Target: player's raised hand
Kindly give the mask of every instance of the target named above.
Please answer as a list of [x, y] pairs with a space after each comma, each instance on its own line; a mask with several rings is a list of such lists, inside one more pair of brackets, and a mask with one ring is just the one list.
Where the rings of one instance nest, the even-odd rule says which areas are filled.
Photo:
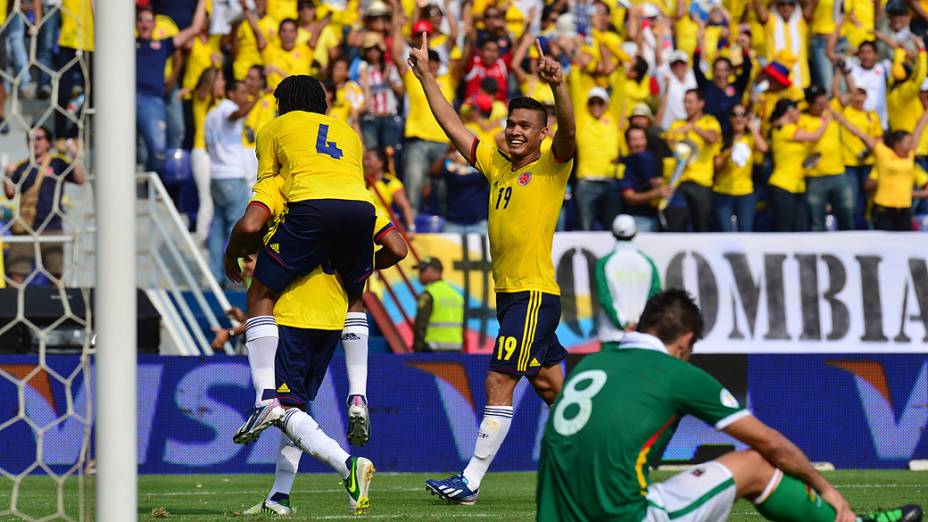
[[544, 55], [540, 40], [536, 39], [535, 44], [539, 57], [536, 68], [537, 76], [543, 81], [553, 86], [560, 84], [563, 80], [563, 74], [559, 63], [551, 58]]
[[428, 44], [427, 33], [423, 32], [421, 39], [421, 45], [418, 49], [410, 46], [409, 56], [407, 60], [408, 65], [416, 77], [421, 79], [421, 78], [430, 73], [429, 67], [428, 50]]

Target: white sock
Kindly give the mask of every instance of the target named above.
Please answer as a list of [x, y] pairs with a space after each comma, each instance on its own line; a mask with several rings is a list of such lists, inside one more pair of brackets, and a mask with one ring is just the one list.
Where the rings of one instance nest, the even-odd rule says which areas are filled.
[[487, 406], [479, 430], [473, 456], [464, 471], [463, 475], [472, 491], [477, 491], [495, 456], [506, 437], [510, 428], [513, 411], [513, 406]]
[[245, 344], [251, 371], [252, 381], [256, 392], [255, 405], [260, 405], [264, 403], [263, 396], [265, 390], [269, 390], [273, 393], [275, 389], [275, 360], [278, 341], [278, 330], [276, 322], [273, 316], [259, 316], [246, 320]]
[[290, 439], [284, 432], [280, 432], [280, 449], [276, 464], [274, 485], [268, 494], [267, 499], [270, 500], [276, 494], [290, 495], [301, 457], [303, 453], [301, 449], [293, 443]]
[[366, 314], [362, 312], [347, 312], [346, 320], [341, 339], [345, 355], [345, 361], [348, 379], [348, 395], [363, 395], [366, 399], [366, 389], [368, 365], [368, 341], [369, 331]]
[[348, 477], [350, 472], [346, 462], [351, 456], [341, 448], [338, 443], [326, 435], [311, 416], [299, 409], [291, 408], [286, 413], [282, 427], [285, 434], [299, 446], [302, 451], [325, 463], [329, 464], [343, 479]]

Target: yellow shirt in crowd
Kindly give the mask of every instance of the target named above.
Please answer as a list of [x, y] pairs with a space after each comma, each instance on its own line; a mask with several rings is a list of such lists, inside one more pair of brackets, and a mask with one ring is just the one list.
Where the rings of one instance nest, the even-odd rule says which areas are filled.
[[193, 39], [191, 48], [186, 61], [186, 69], [182, 83], [182, 88], [192, 90], [196, 87], [198, 81], [201, 74], [211, 66], [222, 67], [222, 61], [220, 45], [221, 35], [210, 35], [205, 42], [198, 36]]
[[799, 128], [797, 124], [787, 124], [773, 130], [771, 137], [772, 141], [771, 148], [773, 155], [774, 170], [769, 179], [768, 184], [782, 189], [792, 193], [801, 193], [805, 191], [804, 171], [802, 164], [808, 153], [808, 146], [803, 142], [794, 141], [794, 137]]
[[391, 214], [390, 208], [392, 207], [397, 193], [403, 191], [405, 188], [404, 184], [396, 177], [390, 174], [385, 174], [381, 179], [374, 182], [369, 188], [373, 202], [378, 212], [386, 216]]
[[617, 164], [613, 162], [617, 158], [620, 145], [620, 133], [619, 124], [608, 110], [600, 119], [594, 119], [587, 113], [584, 107], [578, 109], [584, 112], [585, 117], [577, 117], [577, 124], [576, 139], [577, 145], [577, 164], [576, 175], [578, 179], [594, 179], [615, 178]]
[[264, 54], [265, 64], [275, 66], [286, 74], [283, 76], [275, 71], [267, 76], [267, 81], [269, 89], [273, 90], [282, 80], [285, 76], [296, 75], [306, 75], [310, 74], [310, 59], [312, 52], [306, 45], [298, 45], [288, 51], [275, 46], [268, 46], [265, 50]]
[[923, 170], [916, 167], [914, 160], [914, 152], [903, 158], [899, 157], [893, 149], [879, 141], [872, 154], [876, 160], [876, 165], [871, 174], [871, 179], [877, 180], [877, 187], [873, 199], [874, 204], [884, 207], [895, 208], [908, 208], [912, 206], [912, 197], [913, 187], [924, 187], [928, 182], [928, 174]]
[[718, 121], [711, 115], [704, 115], [695, 122], [695, 127], [705, 131], [715, 131], [718, 135], [718, 140], [711, 144], [706, 143], [696, 131], [691, 129], [684, 134], [679, 133], [679, 129], [687, 125], [687, 121], [677, 121], [673, 123], [667, 133], [668, 141], [680, 141], [686, 139], [694, 143], [698, 150], [697, 155], [691, 159], [685, 168], [680, 182], [690, 181], [705, 187], [713, 186], [714, 166], [714, 157], [720, 152], [722, 141], [721, 127]]
[[61, 22], [58, 42], [59, 46], [77, 50], [94, 51], [94, 24], [92, 0], [62, 0], [60, 11]]
[[[842, 128], [840, 132], [843, 158], [846, 166], [874, 165], [874, 158], [871, 154], [863, 155], [868, 149], [865, 143], [845, 128]], [[847, 120], [858, 129], [870, 136], [875, 138], [882, 137], [883, 133], [879, 116], [874, 112], [860, 111], [849, 105], [844, 107], [842, 113]]]
[[[753, 158], [749, 159], [745, 165], [741, 166], [737, 165], [730, 157], [716, 175], [713, 187], [713, 191], [720, 194], [735, 196], [741, 196], [753, 193], [754, 189], [752, 176], [753, 172]], [[750, 148], [753, 152], [755, 141], [753, 135], [746, 133], [734, 141], [732, 145], [733, 149], [739, 143]]]
[[246, 118], [243, 130], [243, 143], [246, 147], [255, 148], [257, 134], [265, 125], [273, 120], [276, 115], [277, 103], [273, 93], [266, 93], [261, 98], [254, 106]]
[[[236, 79], [241, 80], [245, 78], [250, 67], [254, 65], [264, 65], [264, 60], [261, 53], [258, 49], [256, 37], [251, 27], [247, 22], [243, 22], [239, 27], [236, 34], [238, 51], [233, 62], [233, 71]], [[279, 45], [277, 34], [280, 22], [269, 16], [264, 16], [257, 22], [268, 47]]]
[[[810, 144], [809, 152], [815, 153], [820, 156], [816, 164], [805, 172], [806, 177], [821, 177], [841, 174], [846, 170], [842, 155], [840, 138], [841, 132], [841, 124], [831, 118], [821, 139], [814, 143]], [[814, 116], [808, 113], [803, 113], [799, 121], [799, 128], [813, 132], [819, 129], [822, 123], [822, 118]]]
[[[408, 100], [408, 114], [406, 120], [404, 137], [449, 144], [449, 140], [433, 115], [428, 104], [421, 84], [408, 67], [402, 77], [404, 87]], [[436, 79], [446, 100], [450, 103], [454, 95], [455, 87], [450, 75], [446, 74], [436, 77]]]

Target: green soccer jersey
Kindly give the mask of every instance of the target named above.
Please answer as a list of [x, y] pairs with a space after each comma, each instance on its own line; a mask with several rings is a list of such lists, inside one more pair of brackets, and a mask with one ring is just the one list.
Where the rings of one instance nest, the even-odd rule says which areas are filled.
[[708, 373], [668, 354], [659, 339], [649, 335], [630, 332], [619, 346], [585, 357], [571, 373], [554, 405], [544, 430], [538, 474], [537, 505], [538, 521], [587, 521], [602, 520], [640, 522], [646, 514], [650, 464], [656, 464], [684, 414], [694, 415], [721, 430], [750, 413], [739, 405], [733, 395]]

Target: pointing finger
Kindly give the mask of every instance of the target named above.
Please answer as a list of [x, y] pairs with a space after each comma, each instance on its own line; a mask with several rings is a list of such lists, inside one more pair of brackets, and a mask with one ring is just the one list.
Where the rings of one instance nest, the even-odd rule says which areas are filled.
[[536, 39], [535, 42], [536, 48], [539, 58], [544, 58], [544, 54], [540, 39]]
[[427, 54], [428, 50], [428, 39], [427, 32], [424, 31], [420, 34], [422, 34], [421, 41], [421, 51], [426, 54]]

